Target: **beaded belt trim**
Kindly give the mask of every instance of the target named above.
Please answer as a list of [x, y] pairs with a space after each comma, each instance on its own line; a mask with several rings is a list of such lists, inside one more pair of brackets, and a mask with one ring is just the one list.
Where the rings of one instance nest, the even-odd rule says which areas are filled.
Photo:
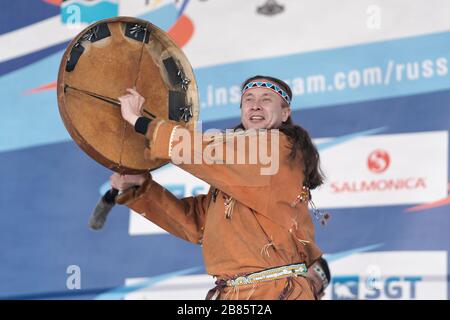
[[300, 264], [295, 264], [278, 267], [273, 268], [264, 270], [259, 272], [252, 273], [248, 275], [235, 278], [236, 279], [231, 279], [226, 282], [226, 286], [236, 286], [256, 283], [290, 277], [307, 274], [307, 269], [306, 264], [302, 263]]

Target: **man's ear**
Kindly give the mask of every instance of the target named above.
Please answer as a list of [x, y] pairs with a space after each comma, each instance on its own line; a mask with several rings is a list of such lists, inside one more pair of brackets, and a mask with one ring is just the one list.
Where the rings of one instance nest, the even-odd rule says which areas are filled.
[[285, 108], [283, 108], [283, 122], [287, 121], [287, 120], [291, 114], [291, 108], [289, 107]]

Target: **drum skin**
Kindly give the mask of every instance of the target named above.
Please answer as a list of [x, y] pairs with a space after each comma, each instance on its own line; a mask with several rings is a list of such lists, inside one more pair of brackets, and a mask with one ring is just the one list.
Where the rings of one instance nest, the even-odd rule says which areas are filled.
[[130, 17], [117, 17], [99, 21], [86, 28], [71, 41], [62, 58], [58, 74], [57, 93], [59, 111], [66, 128], [75, 142], [91, 157], [99, 163], [112, 170], [124, 174], [136, 174], [160, 167], [167, 162], [144, 159], [145, 137], [135, 131], [133, 127], [122, 118], [119, 105], [110, 102], [127, 93], [125, 89], [134, 87], [145, 99], [143, 115], [151, 114], [158, 118], [177, 121], [182, 125], [190, 129], [194, 129], [199, 116], [199, 103], [197, 86], [191, 65], [182, 51], [166, 33], [147, 21]]

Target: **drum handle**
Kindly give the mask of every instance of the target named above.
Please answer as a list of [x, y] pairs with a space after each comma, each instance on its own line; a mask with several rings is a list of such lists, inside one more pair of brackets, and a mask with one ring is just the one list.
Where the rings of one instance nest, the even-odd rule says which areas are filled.
[[[66, 84], [64, 87], [65, 92], [69, 89], [74, 90], [79, 92], [90, 96], [111, 104], [115, 106], [121, 106], [121, 104], [119, 100], [88, 91], [72, 87]], [[141, 110], [153, 119], [157, 118], [156, 117], [156, 116], [145, 109], [144, 108]]]

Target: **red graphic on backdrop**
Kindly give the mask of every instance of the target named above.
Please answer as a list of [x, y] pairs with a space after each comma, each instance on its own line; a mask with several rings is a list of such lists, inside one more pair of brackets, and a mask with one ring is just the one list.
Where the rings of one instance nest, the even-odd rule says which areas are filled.
[[42, 0], [45, 2], [49, 4], [58, 6], [61, 5], [62, 1], [63, 0]]
[[375, 173], [382, 173], [386, 171], [390, 164], [390, 158], [389, 154], [385, 151], [380, 149], [374, 151], [370, 154], [368, 158], [367, 163], [369, 170]]
[[[422, 211], [435, 208], [441, 207], [446, 205], [450, 205], [450, 195], [449, 195], [445, 198], [441, 199], [437, 201], [427, 203], [418, 205], [416, 206], [405, 209], [405, 212], [415, 212]], [[448, 190], [450, 193], [450, 182], [448, 185]]]

